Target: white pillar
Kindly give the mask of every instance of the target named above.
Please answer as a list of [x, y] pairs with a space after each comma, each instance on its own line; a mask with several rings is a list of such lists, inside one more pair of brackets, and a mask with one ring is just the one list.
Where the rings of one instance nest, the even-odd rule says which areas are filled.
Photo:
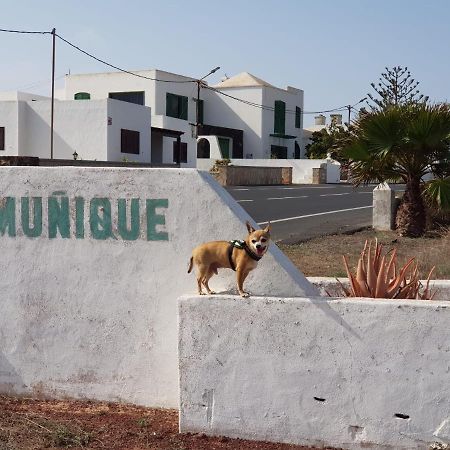
[[376, 230], [385, 231], [394, 229], [395, 225], [395, 193], [386, 182], [379, 184], [373, 191], [373, 228]]

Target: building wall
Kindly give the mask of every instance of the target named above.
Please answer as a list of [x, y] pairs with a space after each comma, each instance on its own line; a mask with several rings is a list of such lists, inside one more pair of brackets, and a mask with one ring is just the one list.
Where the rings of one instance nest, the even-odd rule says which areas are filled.
[[18, 155], [19, 145], [19, 106], [17, 101], [0, 101], [0, 127], [5, 127], [5, 150], [0, 151], [0, 156], [13, 156]]
[[335, 447], [356, 450], [370, 449], [425, 450], [435, 441], [450, 443], [449, 400], [450, 307], [447, 301], [304, 298], [252, 298], [247, 300], [227, 295], [206, 299], [195, 295], [179, 299], [180, 431], [298, 444], [317, 447]]
[[274, 119], [275, 115], [273, 111], [264, 110], [262, 114], [262, 127], [263, 131], [262, 138], [263, 158], [271, 158], [271, 145], [287, 146], [287, 153], [288, 159], [293, 159], [295, 155], [295, 142], [296, 140], [301, 148], [302, 142], [302, 127], [298, 128], [295, 127], [295, 113], [296, 107], [300, 107], [303, 112], [303, 91], [293, 88], [288, 88], [289, 91], [268, 87], [263, 88], [263, 104], [268, 106], [274, 108], [276, 100], [284, 101], [286, 105], [285, 126], [285, 135], [297, 136], [297, 139], [284, 139], [272, 137], [269, 135], [274, 132]]
[[[149, 163], [151, 162], [151, 108], [124, 102], [117, 100], [107, 99], [107, 121], [112, 124], [107, 126], [107, 161], [119, 161], [126, 157], [131, 161]], [[126, 129], [140, 132], [140, 151], [139, 155], [135, 154], [121, 153], [121, 129]]]
[[[191, 169], [90, 168], [85, 167], [0, 167], [1, 256], [0, 261], [1, 308], [0, 321], [0, 393], [89, 398], [174, 408], [178, 406], [177, 297], [197, 290], [195, 274], [186, 272], [193, 247], [203, 242], [220, 239], [228, 240], [244, 238], [247, 232], [244, 221], [249, 220], [256, 225], [244, 210], [207, 174]], [[254, 295], [319, 295], [316, 290], [274, 244], [245, 282], [245, 287]], [[209, 283], [215, 290], [236, 292], [235, 272], [224, 270]], [[32, 212], [22, 215], [22, 206]], [[8, 205], [16, 205], [11, 213]]]
[[[244, 157], [262, 158], [263, 151], [261, 142], [261, 138], [263, 130], [262, 125], [262, 110], [248, 105], [241, 102], [206, 89], [202, 89], [202, 96], [205, 100], [204, 107], [204, 115], [206, 124], [243, 130], [243, 139]], [[262, 87], [251, 87], [249, 88], [229, 88], [222, 90], [230, 95], [238, 98], [242, 98], [254, 103], [261, 104], [263, 100]]]

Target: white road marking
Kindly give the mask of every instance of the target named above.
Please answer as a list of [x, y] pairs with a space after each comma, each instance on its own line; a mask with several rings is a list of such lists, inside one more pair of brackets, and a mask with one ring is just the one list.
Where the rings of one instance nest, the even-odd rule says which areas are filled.
[[237, 200], [237, 202], [252, 202], [255, 200], [251, 199], [244, 199], [240, 200]]
[[[311, 217], [330, 214], [338, 213], [356, 210], [371, 208], [373, 208], [373, 206], [364, 206], [362, 207], [358, 207], [339, 210], [329, 211], [324, 212], [305, 215], [281, 219], [270, 220], [270, 223], [273, 223], [289, 221], [294, 220]], [[267, 220], [266, 222], [261, 222], [257, 224], [259, 225], [268, 224]]]
[[326, 196], [337, 196], [348, 195], [351, 193], [335, 193], [331, 194], [320, 194], [319, 196], [323, 197]]
[[308, 196], [304, 195], [302, 196], [291, 196], [283, 197], [267, 198], [267, 200], [276, 200], [293, 199], [304, 198], [308, 198]]
[[246, 188], [238, 188], [234, 189], [231, 190], [235, 191], [247, 191], [250, 189]]

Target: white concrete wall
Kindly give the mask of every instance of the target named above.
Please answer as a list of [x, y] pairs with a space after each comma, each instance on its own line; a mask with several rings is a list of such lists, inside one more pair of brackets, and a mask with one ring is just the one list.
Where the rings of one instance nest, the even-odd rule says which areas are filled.
[[[239, 239], [246, 236], [245, 220], [251, 220], [241, 207], [208, 174], [188, 169], [167, 169], [0, 167], [0, 281], [1, 303], [0, 326], [0, 392], [57, 397], [85, 397], [111, 401], [122, 401], [151, 406], [178, 407], [177, 307], [176, 298], [183, 294], [196, 291], [195, 275], [186, 273], [192, 248], [205, 241]], [[253, 295], [317, 295], [317, 291], [274, 244], [245, 284]], [[225, 269], [209, 283], [218, 292], [236, 292], [235, 273]], [[118, 226], [118, 199], [126, 199], [126, 225], [128, 230], [137, 225], [139, 232], [136, 240], [125, 240]], [[147, 199], [161, 199], [167, 207], [159, 207], [147, 221], [145, 205]], [[42, 230], [32, 220], [27, 228], [27, 201], [33, 204], [38, 218], [42, 216]], [[139, 199], [139, 215], [130, 223], [130, 199]], [[16, 200], [15, 214], [6, 212], [12, 203], [6, 203], [5, 196]], [[22, 221], [22, 196], [24, 200], [24, 217]], [[39, 201], [43, 202], [39, 216]], [[61, 203], [67, 196], [68, 204]]]
[[[295, 184], [310, 184], [313, 180], [313, 168], [325, 167], [327, 171], [327, 183], [338, 183], [340, 180], [340, 164], [334, 161], [329, 160], [291, 159], [232, 159], [231, 164], [238, 166], [274, 167], [292, 167], [292, 182]], [[214, 165], [216, 159], [201, 159], [200, 157], [197, 161], [197, 169], [207, 171]]]
[[18, 155], [19, 143], [19, 104], [15, 101], [0, 101], [0, 127], [5, 127], [5, 150], [0, 151], [0, 156], [14, 156]]
[[448, 302], [305, 298], [253, 298], [246, 301], [229, 295], [210, 299], [188, 296], [179, 300], [180, 408], [180, 428], [182, 432], [200, 432], [208, 434], [316, 446], [330, 446], [351, 449], [429, 449], [429, 443], [438, 441], [450, 443], [450, 387], [449, 378], [450, 356], [450, 310]]

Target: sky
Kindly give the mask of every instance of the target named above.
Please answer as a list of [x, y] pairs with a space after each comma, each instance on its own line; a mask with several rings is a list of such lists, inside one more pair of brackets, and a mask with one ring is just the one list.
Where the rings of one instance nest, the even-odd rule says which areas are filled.
[[[406, 66], [420, 83], [419, 89], [433, 101], [444, 101], [450, 99], [450, 0], [239, 0], [145, 0], [91, 0], [28, 0], [2, 1], [0, 28], [11, 30], [50, 31], [54, 28], [60, 36], [101, 59], [127, 70], [159, 69], [199, 78], [218, 65], [222, 69], [207, 78], [210, 84], [217, 84], [225, 75], [229, 77], [246, 71], [278, 87], [294, 86], [305, 91], [304, 112], [321, 111], [356, 103], [372, 91], [369, 83], [377, 81], [385, 67]], [[52, 36], [8, 33], [0, 32], [0, 91], [20, 90], [49, 96], [51, 87]], [[89, 58], [57, 39], [56, 46], [56, 70], [57, 86], [62, 87], [65, 74], [100, 72], [113, 70]], [[314, 122], [314, 114], [305, 114], [304, 125], [309, 127]]]

